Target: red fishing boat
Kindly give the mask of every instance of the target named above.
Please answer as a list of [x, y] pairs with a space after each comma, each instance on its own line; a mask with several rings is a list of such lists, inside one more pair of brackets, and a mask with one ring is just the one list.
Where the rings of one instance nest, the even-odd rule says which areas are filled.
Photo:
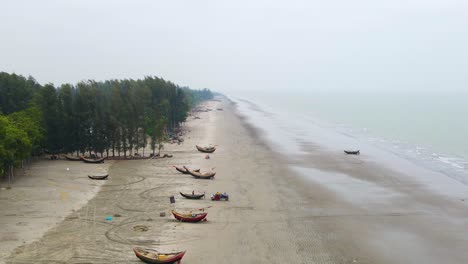
[[194, 223], [195, 222], [199, 222], [205, 219], [208, 213], [207, 212], [197, 213], [190, 213], [192, 212], [187, 213], [183, 213], [177, 212], [174, 210], [172, 210], [172, 213], [175, 218], [180, 221], [185, 222], [190, 222]]

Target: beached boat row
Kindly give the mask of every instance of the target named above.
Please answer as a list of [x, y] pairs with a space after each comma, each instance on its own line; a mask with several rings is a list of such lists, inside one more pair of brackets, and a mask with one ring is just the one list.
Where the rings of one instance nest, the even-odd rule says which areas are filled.
[[[149, 263], [180, 263], [186, 251], [171, 253], [160, 253], [151, 249], [146, 249], [139, 247], [134, 247], [133, 250], [136, 256], [137, 257], [144, 262]], [[179, 221], [189, 223], [194, 223], [206, 221], [208, 213], [204, 208], [186, 212], [182, 212], [174, 210], [171, 211], [173, 217]], [[201, 169], [192, 169], [185, 166], [179, 166], [173, 165], [173, 167], [179, 172], [186, 175], [190, 175], [197, 179], [214, 179], [216, 172], [212, 169], [205, 171], [201, 171]], [[196, 193], [193, 190], [192, 193], [187, 193], [179, 192], [181, 196], [187, 199], [197, 200], [205, 197], [205, 193]], [[197, 150], [203, 153], [214, 153], [216, 149], [216, 146], [211, 146], [205, 147], [196, 145]], [[215, 193], [217, 194], [211, 195], [212, 200], [220, 200], [220, 197], [224, 197], [225, 201], [229, 199], [227, 194]], [[218, 199], [213, 199], [214, 196]]]

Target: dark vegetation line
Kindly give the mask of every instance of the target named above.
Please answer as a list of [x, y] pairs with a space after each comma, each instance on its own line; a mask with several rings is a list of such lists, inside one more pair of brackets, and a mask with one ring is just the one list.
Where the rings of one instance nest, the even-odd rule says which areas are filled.
[[52, 84], [40, 85], [32, 77], [26, 78], [20, 75], [0, 72], [0, 175], [10, 174], [14, 168], [30, 157], [40, 155], [46, 152], [54, 154], [59, 153], [97, 153], [101, 155], [113, 156], [128, 155], [150, 144], [154, 156], [155, 149], [160, 149], [160, 144], [166, 139], [168, 134], [177, 130], [181, 122], [186, 120], [189, 110], [201, 101], [210, 99], [214, 96], [209, 89], [195, 90], [182, 87], [158, 77], [148, 77], [136, 80], [128, 79], [99, 82], [91, 80], [80, 82], [76, 85], [66, 84], [56, 87]]

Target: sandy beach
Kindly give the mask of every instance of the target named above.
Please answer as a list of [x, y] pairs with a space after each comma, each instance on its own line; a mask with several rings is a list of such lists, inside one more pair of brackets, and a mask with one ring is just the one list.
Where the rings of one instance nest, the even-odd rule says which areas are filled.
[[34, 160], [31, 165], [19, 170], [10, 189], [7, 182], [3, 183], [0, 193], [0, 209], [1, 213], [0, 222], [1, 226], [0, 233], [0, 263], [4, 262], [14, 249], [41, 238], [46, 231], [53, 227], [71, 213], [79, 209], [98, 193], [104, 181], [89, 181], [87, 174], [96, 174], [106, 172], [114, 162], [108, 162], [91, 166], [85, 163], [62, 160]]
[[[172, 154], [174, 158], [162, 159], [116, 161], [95, 165], [61, 161], [42, 161], [34, 163], [26, 175], [18, 179], [11, 190], [1, 190], [0, 195], [1, 222], [4, 227], [0, 233], [0, 260], [11, 263], [142, 263], [133, 255], [132, 246], [143, 246], [165, 251], [187, 250], [184, 263], [419, 263], [468, 263], [467, 245], [468, 213], [464, 198], [452, 199], [429, 190], [400, 172], [393, 171], [371, 161], [364, 155], [353, 157], [328, 152], [317, 146], [304, 146], [312, 154], [300, 157], [291, 157], [271, 150], [259, 131], [246, 124], [242, 117], [237, 115], [234, 103], [224, 100], [207, 102], [204, 106], [214, 110], [197, 114], [201, 119], [190, 117], [185, 125], [188, 132], [181, 144], [167, 144], [162, 152]], [[206, 208], [208, 221], [195, 224], [177, 222], [170, 214], [171, 209], [188, 210]], [[214, 167], [217, 173], [214, 180], [200, 180], [177, 172], [171, 165], [188, 165], [205, 169]], [[110, 172], [109, 180], [100, 182], [89, 181], [85, 175], [98, 165]], [[195, 149], [195, 145], [218, 144], [218, 149], [208, 159]], [[207, 200], [188, 200], [177, 194], [193, 190], [207, 193]], [[209, 193], [226, 192], [231, 196], [229, 201], [210, 201]], [[175, 195], [176, 202], [171, 205], [168, 198]], [[160, 217], [160, 212], [166, 212], [166, 217]], [[311, 177], [300, 177], [300, 172]]]

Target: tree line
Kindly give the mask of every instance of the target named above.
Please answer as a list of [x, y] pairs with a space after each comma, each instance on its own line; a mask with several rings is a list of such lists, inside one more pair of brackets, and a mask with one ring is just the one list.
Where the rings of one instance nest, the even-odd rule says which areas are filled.
[[186, 120], [189, 110], [201, 101], [210, 99], [214, 96], [209, 89], [195, 90], [180, 86], [160, 78], [151, 76], [136, 80], [129, 79], [121, 80], [96, 81], [90, 80], [80, 82], [75, 85], [66, 84], [56, 87], [51, 84], [40, 85], [34, 78], [4, 72], [0, 72], [0, 173], [4, 174], [9, 172], [30, 156], [39, 155], [45, 152], [52, 153], [96, 153], [109, 156], [126, 156], [138, 151], [149, 144], [154, 154], [160, 143]]

